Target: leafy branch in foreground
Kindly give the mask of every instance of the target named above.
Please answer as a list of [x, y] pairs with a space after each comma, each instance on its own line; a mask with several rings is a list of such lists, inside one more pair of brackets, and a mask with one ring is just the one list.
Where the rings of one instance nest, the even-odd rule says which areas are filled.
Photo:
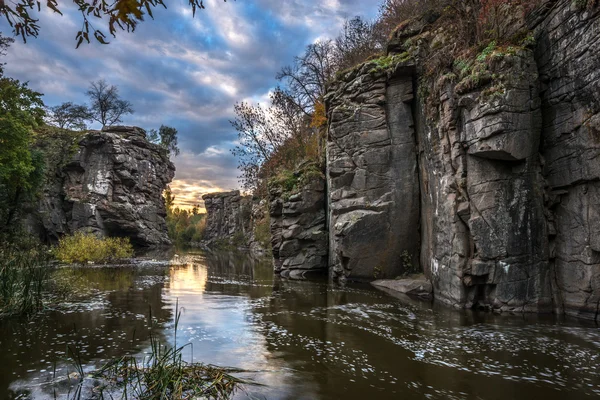
[[[98, 43], [108, 44], [106, 34], [101, 30], [95, 28], [91, 21], [92, 18], [107, 21], [109, 33], [115, 38], [118, 30], [133, 32], [146, 15], [154, 19], [153, 10], [159, 6], [167, 8], [164, 0], [118, 0], [114, 1], [100, 0], [72, 0], [82, 17], [82, 29], [76, 34], [77, 48], [85, 41], [90, 44], [90, 33]], [[43, 2], [31, 0], [0, 0], [0, 16], [4, 17], [12, 28], [16, 36], [20, 37], [26, 42], [29, 37], [38, 37], [40, 30], [39, 21], [31, 12], [41, 12]], [[194, 17], [197, 10], [205, 8], [202, 0], [188, 0], [188, 4]], [[46, 8], [63, 16], [58, 0], [48, 0], [45, 5]]]

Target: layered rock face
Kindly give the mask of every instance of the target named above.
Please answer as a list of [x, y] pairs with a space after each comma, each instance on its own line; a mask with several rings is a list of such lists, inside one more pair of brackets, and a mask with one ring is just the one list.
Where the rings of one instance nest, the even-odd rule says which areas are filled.
[[333, 277], [340, 280], [351, 279], [367, 280], [379, 278], [391, 278], [413, 270], [418, 265], [419, 243], [419, 187], [414, 125], [412, 116], [413, 92], [413, 80], [410, 73], [396, 73], [389, 81], [386, 74], [371, 71], [374, 65], [366, 64], [362, 68], [347, 75], [343, 81], [338, 81], [328, 94], [327, 101], [330, 123], [327, 146], [327, 172], [329, 196], [330, 268]]
[[329, 199], [330, 263], [334, 276], [361, 280], [405, 274], [408, 264], [418, 265], [432, 283], [435, 299], [459, 308], [482, 307], [510, 311], [559, 312], [593, 319], [599, 317], [600, 303], [600, 79], [600, 6], [584, 11], [568, 0], [550, 1], [528, 20], [537, 44], [505, 48], [494, 56], [478, 55], [486, 64], [485, 74], [473, 66], [473, 76], [463, 80], [441, 75], [432, 87], [421, 87], [425, 59], [408, 57], [407, 39], [424, 47], [444, 39], [444, 33], [421, 26], [397, 38], [390, 48], [390, 58], [371, 62], [344, 74], [328, 93], [327, 102], [330, 126], [327, 146]]
[[535, 61], [531, 50], [523, 50], [515, 54], [504, 57], [492, 66], [492, 73], [505, 77], [502, 83], [503, 90], [487, 97], [483, 88], [457, 94], [457, 85], [449, 83], [441, 92], [438, 121], [434, 124], [422, 117], [419, 125], [420, 163], [423, 195], [421, 264], [434, 285], [438, 300], [462, 307], [483, 306], [507, 310], [536, 311], [551, 310], [550, 277], [548, 263], [547, 227], [544, 212], [544, 183], [541, 173], [539, 149], [541, 118]]
[[316, 274], [327, 274], [328, 235], [326, 225], [326, 190], [324, 177], [315, 175], [301, 185], [300, 189], [291, 194], [284, 194], [281, 188], [275, 185], [270, 188], [270, 216], [272, 237], [271, 241], [275, 272], [293, 279], [303, 279]]
[[535, 55], [538, 66], [542, 104], [543, 138], [540, 151], [545, 161], [543, 173], [548, 185], [547, 207], [549, 211], [550, 261], [555, 309], [559, 312], [590, 318], [599, 318], [600, 304], [600, 35], [600, 6], [584, 12], [577, 10], [567, 1], [561, 1], [557, 7], [553, 7], [548, 14], [534, 21], [538, 39], [538, 44]]
[[50, 240], [57, 239], [61, 236], [83, 230], [95, 232], [101, 235], [130, 237], [133, 244], [140, 246], [166, 245], [171, 243], [168, 237], [165, 219], [166, 211], [162, 193], [174, 176], [175, 168], [164, 149], [148, 142], [143, 129], [132, 127], [112, 127], [104, 131], [91, 131], [79, 141], [73, 156], [50, 182], [39, 205], [39, 226], [35, 228]]
[[204, 195], [203, 198], [207, 212], [206, 223], [205, 238], [209, 244], [215, 242], [225, 240], [231, 240], [239, 242], [240, 245], [246, 242], [245, 236], [251, 231], [251, 224], [252, 202], [251, 197], [247, 196], [241, 196], [240, 191], [236, 191], [213, 193]]

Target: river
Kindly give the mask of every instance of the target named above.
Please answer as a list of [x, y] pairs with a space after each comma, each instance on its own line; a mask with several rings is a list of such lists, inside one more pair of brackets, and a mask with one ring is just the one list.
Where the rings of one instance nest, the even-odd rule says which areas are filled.
[[143, 355], [148, 349], [148, 317], [151, 312], [156, 322], [154, 333], [166, 343], [173, 343], [175, 310], [178, 306], [181, 313], [177, 334], [177, 344], [192, 343], [185, 350], [185, 359], [248, 370], [241, 376], [253, 379], [265, 386], [246, 386], [247, 393], [237, 391], [236, 398], [283, 399], [533, 399], [577, 399], [600, 396], [600, 331], [594, 323], [532, 315], [500, 316], [484, 312], [458, 311], [387, 294], [365, 285], [349, 285], [343, 288], [320, 282], [285, 281], [273, 276], [270, 262], [254, 260], [242, 253], [203, 254], [199, 253], [178, 257], [184, 265], [166, 266], [152, 263], [118, 268], [94, 267], [64, 269], [70, 282], [90, 291], [85, 301], [64, 302], [31, 320], [0, 320], [0, 398], [68, 398], [55, 383], [57, 377], [74, 371], [67, 359], [67, 346], [77, 349], [86, 370], [100, 367], [110, 359], [127, 354]]

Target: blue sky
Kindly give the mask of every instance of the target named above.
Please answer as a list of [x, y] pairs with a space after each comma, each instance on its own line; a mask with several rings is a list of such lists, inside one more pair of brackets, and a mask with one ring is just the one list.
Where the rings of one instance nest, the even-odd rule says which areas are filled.
[[[369, 0], [239, 0], [235, 1], [205, 0], [205, 10], [199, 10], [193, 19], [186, 0], [166, 1], [168, 9], [156, 9], [155, 20], [147, 19], [132, 33], [121, 32], [109, 45], [91, 44], [75, 49], [75, 35], [81, 25], [81, 20], [68, 2], [64, 2], [62, 17], [44, 9], [40, 18], [41, 33], [40, 38], [14, 42], [6, 58], [5, 74], [30, 83], [30, 87], [43, 93], [46, 104], [54, 105], [67, 101], [83, 103], [87, 100], [84, 93], [91, 80], [103, 79], [119, 87], [122, 97], [132, 102], [135, 113], [125, 118], [124, 123], [150, 129], [164, 124], [178, 128], [181, 154], [174, 159], [177, 171], [172, 187], [181, 205], [197, 203], [201, 195], [207, 192], [239, 188], [237, 162], [230, 152], [237, 138], [228, 121], [233, 118], [233, 105], [238, 101], [265, 102], [271, 89], [276, 86], [275, 74], [283, 66], [291, 63], [294, 56], [302, 53], [305, 46], [319, 39], [335, 37], [345, 19], [358, 15], [370, 19], [376, 16], [379, 1]], [[0, 31], [8, 34], [10, 30], [3, 19], [0, 23]]]

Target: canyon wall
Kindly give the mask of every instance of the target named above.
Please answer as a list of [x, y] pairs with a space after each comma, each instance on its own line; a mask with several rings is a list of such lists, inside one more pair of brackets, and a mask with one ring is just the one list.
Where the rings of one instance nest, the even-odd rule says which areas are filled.
[[421, 272], [431, 283], [435, 300], [457, 308], [481, 308], [513, 312], [552, 312], [598, 320], [600, 308], [600, 67], [600, 5], [593, 3], [586, 8], [569, 0], [546, 0], [528, 18], [509, 44], [492, 43], [463, 59], [435, 60], [441, 48], [456, 46], [433, 15], [401, 24], [390, 40], [388, 54], [339, 73], [325, 97], [328, 118], [326, 180], [316, 174], [299, 184], [284, 180], [272, 190], [270, 207], [274, 270], [284, 276], [302, 277], [307, 270], [328, 268], [330, 277], [336, 281], [399, 278]]
[[134, 245], [143, 246], [167, 245], [171, 243], [167, 235], [166, 210], [162, 193], [174, 176], [175, 168], [164, 149], [148, 142], [144, 131], [140, 128], [116, 126], [102, 131], [92, 131], [82, 136], [75, 145], [64, 148], [64, 164], [50, 168], [51, 175], [47, 177], [41, 198], [27, 222], [28, 229], [47, 241], [57, 241], [61, 236], [81, 230], [92, 232], [107, 236], [128, 236]]
[[419, 187], [415, 136], [411, 105], [414, 101], [413, 82], [411, 72], [395, 74], [389, 81], [384, 78], [385, 74], [377, 72], [375, 65], [368, 63], [334, 84], [330, 90], [327, 99], [330, 123], [327, 146], [327, 171], [329, 195], [330, 266], [333, 277], [340, 280], [351, 279], [368, 280], [378, 278], [392, 278], [412, 270], [418, 265], [419, 243]]
[[239, 190], [234, 191], [213, 193], [203, 195], [202, 197], [205, 203], [205, 207], [207, 212], [206, 220], [205, 239], [208, 245], [219, 243], [225, 241], [232, 241], [239, 245], [245, 244], [247, 240], [246, 236], [251, 232], [252, 196], [242, 196]]
[[270, 217], [271, 245], [275, 272], [293, 279], [302, 279], [321, 274], [327, 275], [328, 236], [326, 224], [326, 185], [325, 178], [315, 165], [294, 172], [292, 176], [293, 187], [286, 189], [285, 185], [276, 180], [269, 185], [270, 197], [270, 205], [269, 209]]
[[535, 54], [539, 75], [542, 121], [542, 140], [540, 151], [544, 161], [543, 174], [547, 182], [546, 207], [548, 213], [550, 264], [554, 304], [557, 311], [589, 318], [599, 318], [600, 304], [600, 33], [600, 8], [597, 4], [592, 10], [578, 11], [571, 2], [561, 1], [545, 15], [540, 16], [531, 23], [536, 32], [537, 44]]
[[[330, 89], [327, 99], [330, 126], [327, 146], [330, 213], [330, 265], [333, 277], [343, 274], [352, 280], [378, 274], [380, 262], [385, 265], [384, 276], [405, 275], [402, 255], [407, 248], [411, 259], [418, 255], [420, 268], [433, 284], [435, 299], [458, 308], [480, 307], [506, 311], [555, 312], [597, 319], [600, 302], [600, 185], [600, 15], [599, 7], [585, 10], [566, 0], [550, 1], [528, 19], [533, 38], [516, 45], [486, 49], [460, 72], [425, 79], [429, 59], [421, 55], [444, 43], [444, 32], [421, 21], [397, 31], [390, 43], [388, 55], [345, 72]], [[389, 251], [394, 255], [383, 261]]]

